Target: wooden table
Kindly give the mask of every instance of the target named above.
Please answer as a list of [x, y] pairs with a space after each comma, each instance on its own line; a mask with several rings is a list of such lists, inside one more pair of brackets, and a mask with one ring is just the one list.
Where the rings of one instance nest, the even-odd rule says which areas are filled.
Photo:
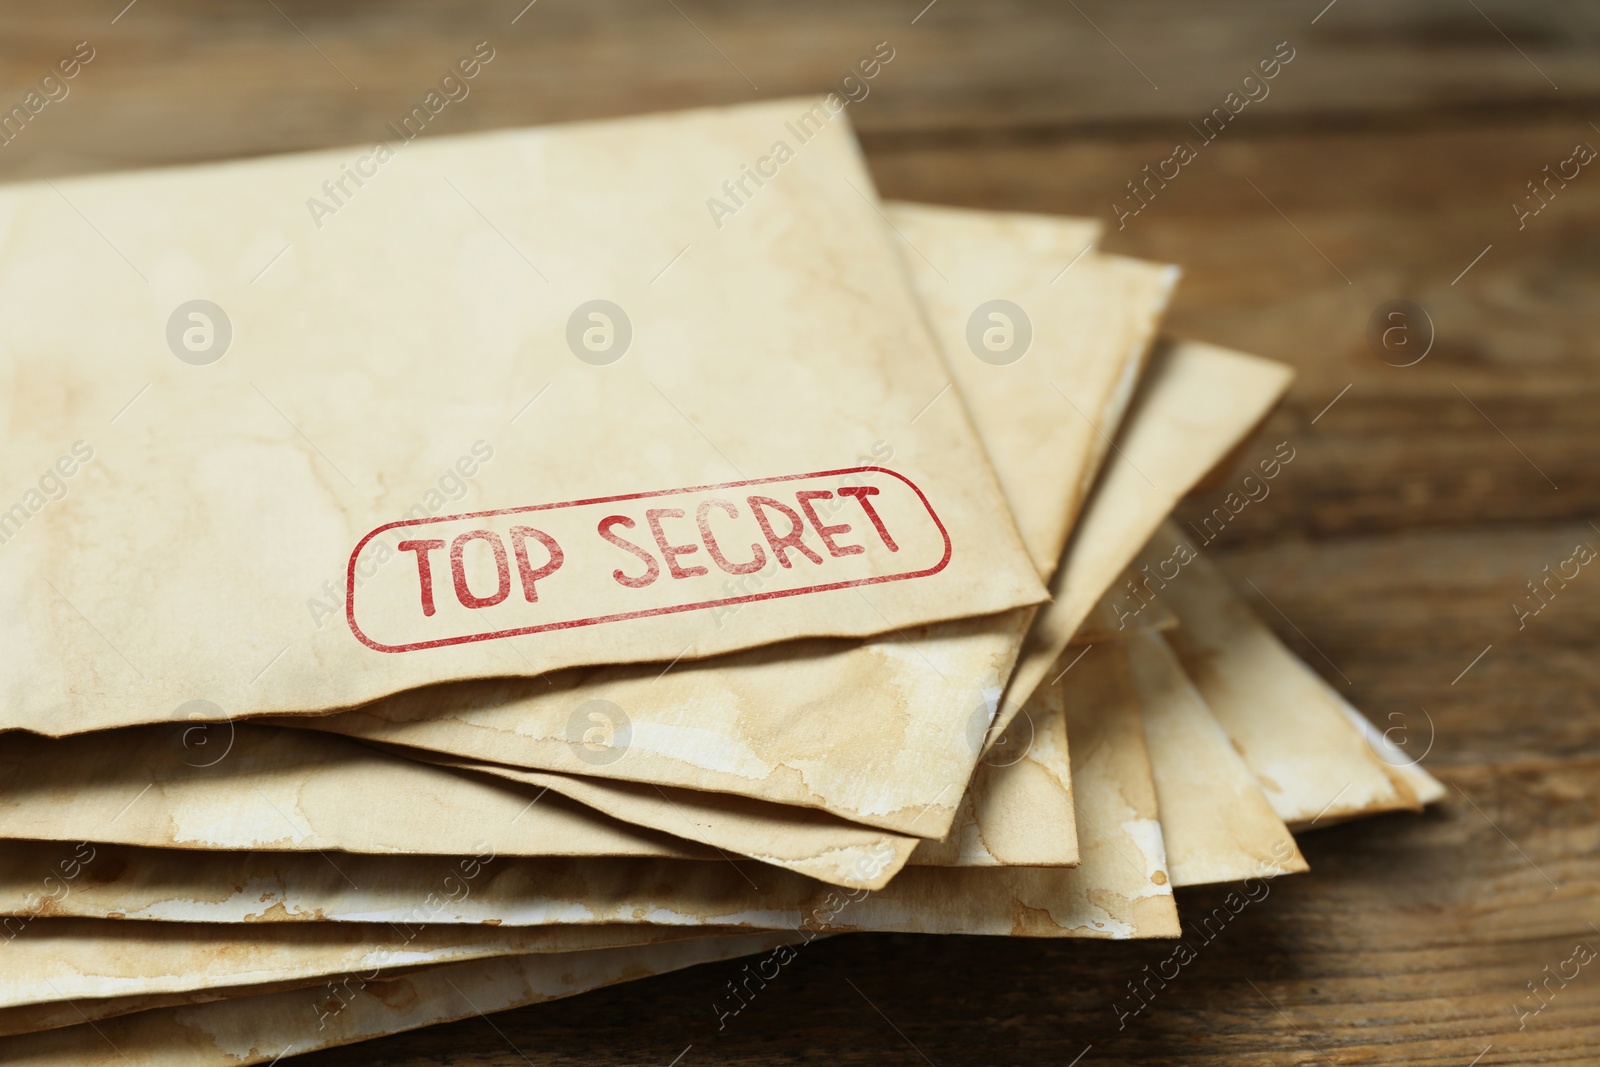
[[[1585, 167], [1520, 224], [1516, 205], [1581, 142], [1600, 147], [1600, 22], [1592, 5], [1455, 0], [1194, 4], [1148, 0], [745, 3], [717, 0], [394, 2], [78, 0], [9, 7], [0, 17], [0, 101], [16, 99], [84, 39], [96, 58], [0, 156], [0, 177], [14, 179], [374, 141], [481, 39], [497, 59], [436, 125], [441, 133], [819, 92], [886, 40], [896, 53], [851, 113], [885, 197], [1105, 217], [1108, 249], [1184, 265], [1171, 331], [1292, 362], [1301, 376], [1257, 444], [1292, 441], [1298, 461], [1215, 545], [1216, 558], [1271, 599], [1261, 612], [1294, 649], [1382, 724], [1403, 723], [1451, 794], [1435, 811], [1324, 829], [1302, 840], [1314, 872], [1278, 883], [1122, 1030], [1111, 1005], [1167, 945], [856, 936], [813, 946], [720, 1034], [711, 1009], [727, 968], [707, 967], [557, 1003], [304, 1058], [306, 1064], [714, 1063], [1415, 1064], [1453, 1066], [1600, 1061], [1600, 964], [1585, 967], [1520, 1027], [1516, 1007], [1583, 942], [1600, 950], [1600, 606], [1600, 570], [1587, 569], [1520, 631], [1512, 604], [1580, 541], [1600, 546], [1600, 298], [1600, 173]], [[1435, 341], [1416, 365], [1367, 343], [1369, 317], [1385, 302], [1406, 297], [1428, 310]], [[1195, 128], [1283, 41], [1294, 57], [1216, 138], [1203, 144]], [[1182, 140], [1197, 157], [1119, 228], [1114, 202]], [[1219, 892], [1180, 892], [1183, 909], [1209, 909]], [[1219, 502], [1225, 485], [1185, 506], [1195, 516]]]

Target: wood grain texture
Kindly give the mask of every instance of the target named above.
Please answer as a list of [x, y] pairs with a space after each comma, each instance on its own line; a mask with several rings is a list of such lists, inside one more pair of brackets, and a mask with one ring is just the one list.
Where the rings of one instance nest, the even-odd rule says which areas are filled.
[[[1171, 0], [742, 4], [726, 0], [340, 3], [73, 0], [0, 12], [0, 103], [17, 99], [80, 39], [93, 42], [97, 59], [0, 154], [0, 177], [11, 179], [323, 147], [377, 138], [480, 39], [493, 42], [497, 58], [427, 135], [766, 98], [826, 89], [883, 40], [897, 51], [851, 114], [885, 196], [1103, 218], [1110, 250], [1183, 264], [1172, 330], [1292, 362], [1301, 376], [1229, 478], [1185, 504], [1179, 518], [1202, 525], [1258, 456], [1287, 440], [1296, 453], [1264, 499], [1232, 514], [1210, 549], [1289, 645], [1385, 727], [1399, 727], [1452, 789], [1438, 811], [1329, 828], [1303, 839], [1312, 874], [1283, 881], [1235, 920], [1120, 1030], [1133, 982], [1173, 952], [1173, 945], [1039, 944], [1005, 940], [852, 936], [814, 945], [721, 1033], [710, 1007], [730, 974], [716, 965], [552, 1004], [304, 1058], [305, 1065], [669, 1064], [726, 1063], [1054, 1063], [1109, 1064], [1590, 1064], [1600, 1057], [1600, 971], [1587, 966], [1519, 1029], [1516, 1009], [1581, 940], [1600, 949], [1600, 606], [1600, 572], [1587, 568], [1520, 630], [1511, 604], [1579, 539], [1600, 546], [1600, 345], [1600, 177], [1586, 169], [1520, 230], [1513, 204], [1580, 140], [1600, 147], [1600, 21], [1588, 5], [1475, 0], [1176, 3]], [[1396, 297], [1420, 301], [1437, 331], [1427, 358], [1411, 368], [1386, 365], [1365, 340], [1373, 310]], [[1296, 50], [1269, 93], [1203, 146], [1192, 128], [1283, 40]], [[1197, 158], [1119, 227], [1117, 200], [1179, 141], [1195, 142]], [[1209, 913], [1226, 890], [1180, 892], [1188, 916]]]

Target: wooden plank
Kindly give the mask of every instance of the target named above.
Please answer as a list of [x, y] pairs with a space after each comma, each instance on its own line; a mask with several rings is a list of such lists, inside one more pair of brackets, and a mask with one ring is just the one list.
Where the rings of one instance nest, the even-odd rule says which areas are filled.
[[97, 58], [0, 158], [0, 173], [8, 175], [228, 157], [368, 141], [406, 113], [479, 40], [488, 40], [498, 54], [464, 99], [440, 114], [436, 132], [453, 132], [820, 92], [839, 81], [882, 40], [896, 51], [851, 117], [868, 136], [929, 139], [1054, 136], [1130, 126], [1184, 136], [1284, 40], [1295, 57], [1238, 118], [1240, 126], [1363, 122], [1378, 114], [1409, 122], [1440, 114], [1526, 114], [1543, 108], [1586, 115], [1600, 95], [1600, 69], [1590, 59], [1594, 27], [1579, 5], [1485, 0], [1476, 6], [1441, 0], [1394, 5], [1358, 0], [1285, 4], [1254, 0], [1199, 6], [1161, 2], [1012, 0], [1000, 6], [907, 0], [795, 4], [692, 0], [679, 3], [543, 0], [526, 9], [520, 0], [327, 5], [298, 0], [217, 6], [200, 0], [124, 3], [117, 0], [69, 0], [8, 10], [0, 39], [1, 101], [17, 100], [81, 39], [95, 47]]

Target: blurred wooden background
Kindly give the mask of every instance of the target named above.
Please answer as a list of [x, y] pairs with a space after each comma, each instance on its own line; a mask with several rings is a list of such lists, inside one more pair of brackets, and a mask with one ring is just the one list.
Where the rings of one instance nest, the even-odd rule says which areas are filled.
[[[883, 40], [896, 52], [851, 114], [885, 197], [1103, 217], [1108, 248], [1184, 266], [1170, 331], [1289, 361], [1301, 376], [1259, 441], [1292, 441], [1298, 459], [1217, 541], [1215, 558], [1272, 599], [1261, 611], [1292, 647], [1384, 725], [1402, 721], [1452, 795], [1437, 811], [1322, 830], [1303, 839], [1313, 874], [1280, 882], [1121, 1032], [1110, 1004], [1167, 946], [857, 936], [814, 946], [721, 1034], [710, 1007], [726, 975], [716, 967], [306, 1058], [304, 1064], [663, 1064], [744, 1063], [1418, 1064], [1467, 1066], [1600, 1060], [1600, 972], [1585, 970], [1519, 1030], [1516, 1005], [1582, 941], [1600, 947], [1600, 573], [1587, 570], [1520, 632], [1511, 603], [1581, 540], [1600, 547], [1600, 174], [1587, 166], [1520, 229], [1515, 205], [1581, 142], [1600, 148], [1600, 11], [1595, 5], [1478, 0], [1230, 2], [1147, 0], [736, 3], [726, 0], [391, 2], [72, 0], [0, 11], [0, 102], [10, 106], [83, 39], [96, 58], [0, 155], [3, 180], [372, 142], [480, 40], [497, 58], [427, 135], [821, 92]], [[1282, 41], [1296, 56], [1253, 104], [1119, 232], [1111, 205], [1145, 166], [1162, 159]], [[1392, 367], [1368, 348], [1367, 321], [1386, 300], [1419, 301], [1437, 332], [1428, 356], [1412, 367]], [[1220, 502], [1224, 486], [1185, 506], [1196, 517]], [[1180, 905], [1208, 908], [1218, 893], [1181, 893]]]

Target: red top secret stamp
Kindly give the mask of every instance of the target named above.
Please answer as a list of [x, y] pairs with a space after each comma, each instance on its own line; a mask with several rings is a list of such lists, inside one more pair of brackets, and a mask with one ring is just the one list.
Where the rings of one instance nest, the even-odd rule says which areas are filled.
[[[374, 529], [353, 549], [348, 570], [347, 617], [353, 635], [375, 651], [402, 652], [929, 576], [945, 569], [952, 555], [949, 536], [924, 494], [908, 479], [882, 467], [856, 468], [396, 522]], [[375, 542], [390, 544], [392, 553], [375, 574], [357, 579], [357, 563]]]

